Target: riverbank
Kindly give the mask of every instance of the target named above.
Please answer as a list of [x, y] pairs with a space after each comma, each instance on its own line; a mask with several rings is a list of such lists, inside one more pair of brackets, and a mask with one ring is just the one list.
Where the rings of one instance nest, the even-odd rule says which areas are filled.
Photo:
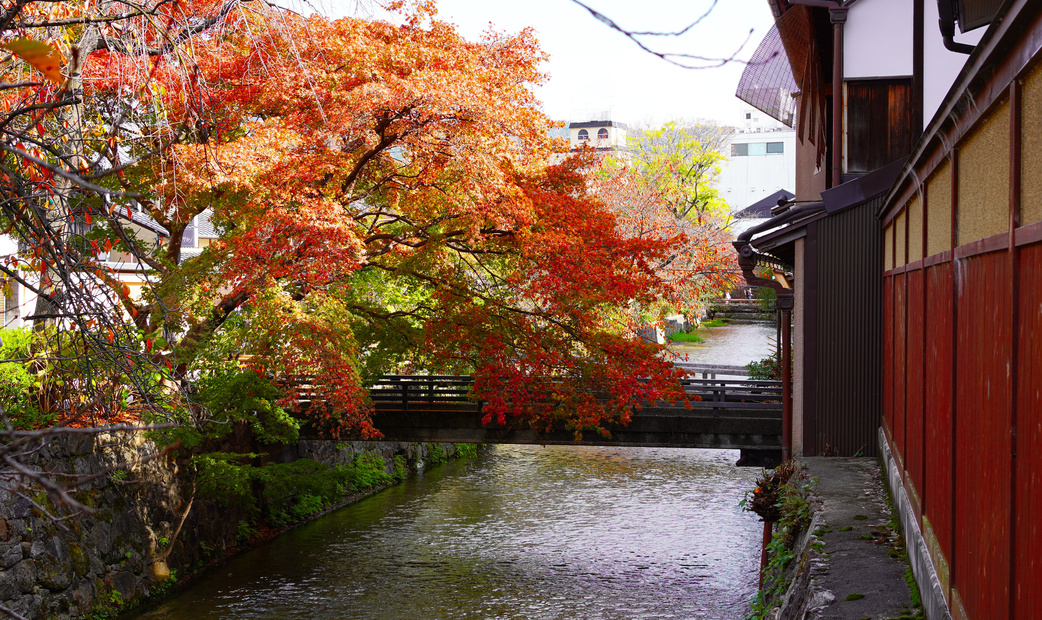
[[[187, 577], [300, 523], [308, 522], [331, 508], [404, 479], [420, 468], [455, 457], [455, 444], [404, 444], [381, 442], [320, 442], [303, 440], [282, 450], [279, 476], [245, 483], [247, 498], [206, 497], [204, 485], [185, 458], [158, 449], [142, 432], [137, 434], [61, 436], [42, 444], [26, 464], [80, 481], [73, 496], [91, 510], [59, 521], [44, 513], [62, 514], [45, 493], [21, 498], [16, 488], [0, 488], [0, 612], [12, 612], [21, 618], [109, 618], [178, 587]], [[333, 482], [336, 496], [329, 498], [310, 487], [320, 483]]]
[[813, 457], [805, 459], [810, 477], [818, 479], [813, 492], [815, 511], [811, 525], [797, 543], [795, 556], [787, 575], [791, 580], [779, 607], [768, 613], [765, 617], [780, 620], [798, 619], [845, 620], [912, 620], [925, 617], [912, 574], [898, 519], [893, 510], [878, 461], [870, 458]]

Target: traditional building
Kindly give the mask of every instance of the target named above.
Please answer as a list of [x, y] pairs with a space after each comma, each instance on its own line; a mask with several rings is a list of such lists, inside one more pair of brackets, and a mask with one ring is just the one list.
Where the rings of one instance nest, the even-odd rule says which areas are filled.
[[[750, 274], [757, 261], [785, 274], [793, 319], [793, 379], [790, 432], [793, 451], [811, 455], [833, 448], [848, 455], [874, 430], [865, 452], [882, 454], [928, 618], [1030, 618], [1042, 607], [1042, 529], [1034, 516], [1042, 507], [1042, 457], [1033, 449], [1042, 436], [1042, 198], [1042, 132], [1042, 4], [1036, 0], [769, 0], [777, 21], [748, 70], [738, 93], [793, 123], [798, 135], [796, 201], [787, 211], [747, 234], [738, 245]], [[788, 86], [792, 102], [779, 101], [773, 93]], [[777, 60], [788, 60], [789, 76]]]

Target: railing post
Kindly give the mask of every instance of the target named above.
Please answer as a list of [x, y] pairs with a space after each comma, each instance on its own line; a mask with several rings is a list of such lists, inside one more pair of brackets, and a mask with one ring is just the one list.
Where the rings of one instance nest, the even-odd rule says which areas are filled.
[[782, 440], [782, 456], [783, 462], [791, 461], [792, 443], [792, 389], [791, 318], [794, 305], [794, 298], [791, 293], [787, 295], [779, 295], [776, 300], [781, 315], [780, 326], [781, 330], [782, 380], [782, 415], [783, 419]]
[[403, 411], [409, 411], [408, 390], [408, 382], [403, 379], [400, 383], [402, 395], [402, 399]]

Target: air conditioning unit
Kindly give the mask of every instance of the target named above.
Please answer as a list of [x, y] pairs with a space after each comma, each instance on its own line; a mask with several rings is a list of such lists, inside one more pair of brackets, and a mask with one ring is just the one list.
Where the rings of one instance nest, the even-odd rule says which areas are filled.
[[1003, 0], [938, 0], [939, 15], [942, 23], [942, 33], [944, 22], [957, 22], [961, 33], [965, 33], [988, 24], [992, 21], [1003, 4]]

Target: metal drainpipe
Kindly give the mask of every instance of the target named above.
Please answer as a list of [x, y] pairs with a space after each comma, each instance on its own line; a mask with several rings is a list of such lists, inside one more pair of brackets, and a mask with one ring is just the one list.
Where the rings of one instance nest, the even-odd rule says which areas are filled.
[[833, 109], [832, 130], [833, 134], [832, 173], [831, 187], [836, 187], [842, 183], [842, 118], [844, 107], [843, 76], [844, 54], [844, 28], [847, 18], [848, 8], [844, 6], [837, 6], [829, 9], [830, 13], [830, 19], [834, 29], [833, 90]]
[[848, 8], [855, 0], [789, 0], [789, 4], [825, 8], [830, 11], [830, 20], [834, 27], [833, 36], [834, 49], [833, 68], [833, 108], [832, 131], [833, 135], [832, 148], [832, 161], [831, 188], [842, 183], [842, 132], [843, 94], [843, 49], [844, 27], [847, 18]]
[[783, 462], [791, 460], [792, 432], [792, 372], [791, 329], [792, 313], [794, 306], [794, 290], [781, 287], [776, 281], [755, 277], [756, 253], [751, 244], [751, 238], [758, 233], [786, 224], [804, 215], [824, 209], [823, 203], [809, 203], [795, 206], [763, 223], [741, 233], [733, 244], [738, 254], [738, 261], [748, 284], [755, 286], [766, 286], [775, 290], [777, 294], [777, 307], [780, 314], [778, 325], [780, 336], [782, 363], [782, 456]]

